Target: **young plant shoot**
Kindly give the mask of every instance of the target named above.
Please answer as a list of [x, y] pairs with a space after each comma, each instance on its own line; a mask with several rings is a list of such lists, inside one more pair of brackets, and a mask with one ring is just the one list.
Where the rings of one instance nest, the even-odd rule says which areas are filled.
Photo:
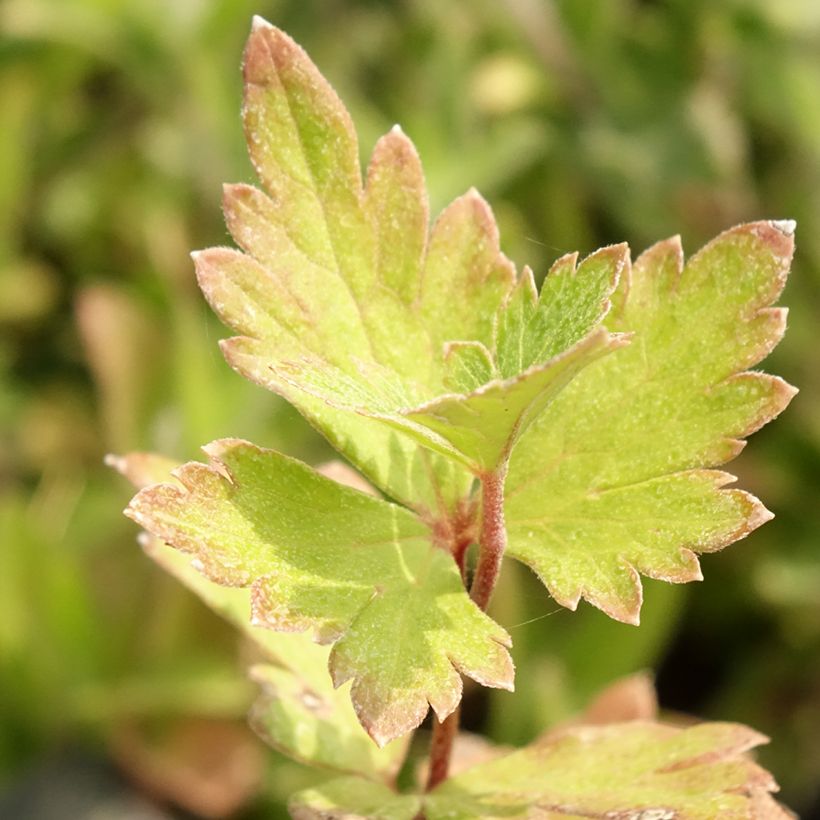
[[[489, 760], [449, 777], [464, 677], [487, 687], [514, 689], [511, 636], [486, 613], [504, 559], [530, 566], [555, 601], [573, 611], [582, 598], [618, 621], [638, 625], [642, 599], [641, 575], [678, 584], [702, 578], [698, 557], [741, 539], [772, 516], [718, 467], [739, 453], [746, 437], [783, 411], [796, 391], [779, 378], [753, 370], [785, 332], [786, 310], [773, 305], [784, 286], [793, 250], [793, 222], [763, 221], [732, 228], [685, 261], [678, 238], [663, 240], [632, 261], [626, 244], [562, 257], [550, 268], [539, 291], [531, 270], [517, 270], [501, 251], [493, 212], [476, 191], [467, 191], [430, 223], [422, 165], [410, 139], [396, 126], [377, 142], [363, 179], [356, 133], [346, 108], [309, 58], [287, 35], [256, 17], [244, 56], [244, 124], [250, 156], [262, 186], [227, 185], [223, 202], [226, 222], [238, 248], [213, 248], [193, 254], [198, 282], [209, 304], [235, 335], [220, 343], [225, 357], [237, 372], [287, 399], [359, 472], [337, 465], [329, 475], [275, 451], [232, 438], [205, 445], [206, 461], [178, 465], [143, 453], [112, 460], [141, 489], [125, 512], [143, 528], [145, 551], [256, 642], [267, 660], [250, 671], [263, 690], [251, 724], [274, 748], [307, 764], [336, 770], [341, 777], [292, 797], [293, 817], [460, 818], [769, 818], [790, 816], [771, 798], [776, 783], [745, 754], [766, 738], [739, 724], [707, 723], [681, 728], [646, 717], [614, 723], [582, 723], [546, 734], [526, 748], [489, 754]], [[434, 715], [428, 774], [416, 789], [400, 794], [394, 784], [412, 733], [431, 709]], [[474, 568], [465, 559], [472, 544], [478, 547]]]

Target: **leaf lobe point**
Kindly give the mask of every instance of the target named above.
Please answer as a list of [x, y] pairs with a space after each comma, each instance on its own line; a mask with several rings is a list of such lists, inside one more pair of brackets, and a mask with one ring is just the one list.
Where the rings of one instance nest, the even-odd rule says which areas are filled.
[[771, 220], [769, 224], [774, 228], [787, 237], [792, 237], [796, 230], [796, 220], [786, 219], [788, 220]]
[[252, 19], [252, 30], [253, 32], [257, 31], [261, 29], [270, 29], [274, 27], [264, 18], [260, 15], [254, 15]]

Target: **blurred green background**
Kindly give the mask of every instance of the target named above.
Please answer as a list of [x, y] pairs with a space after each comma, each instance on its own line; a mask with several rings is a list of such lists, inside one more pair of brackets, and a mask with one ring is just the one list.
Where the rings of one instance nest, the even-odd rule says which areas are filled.
[[253, 181], [239, 123], [241, 50], [254, 12], [287, 30], [306, 48], [352, 110], [365, 157], [380, 134], [398, 121], [420, 149], [435, 211], [474, 184], [496, 209], [506, 253], [542, 273], [557, 255], [626, 239], [635, 251], [678, 232], [688, 253], [726, 227], [754, 218], [797, 218], [798, 255], [784, 301], [792, 307], [789, 334], [765, 366], [802, 389], [786, 416], [758, 435], [731, 468], [778, 516], [747, 540], [704, 560], [706, 583], [677, 589], [649, 581], [642, 628], [622, 627], [584, 605], [577, 614], [560, 611], [525, 572], [509, 566], [493, 609], [515, 638], [517, 695], [470, 692], [466, 725], [507, 743], [521, 743], [577, 710], [605, 683], [639, 668], [657, 671], [662, 706], [707, 717], [747, 722], [774, 737], [760, 757], [783, 785], [783, 800], [804, 817], [820, 817], [820, 375], [816, 337], [820, 315], [820, 5], [815, 1], [441, 0], [6, 0], [0, 7], [0, 795], [0, 816], [21, 818], [283, 817], [285, 796], [318, 776], [264, 749], [244, 727], [243, 715], [252, 696], [234, 634], [148, 561], [135, 544], [136, 528], [120, 515], [131, 489], [101, 464], [105, 453], [150, 448], [182, 459], [196, 457], [198, 445], [220, 436], [241, 436], [314, 462], [330, 457], [328, 447], [282, 402], [229, 371], [215, 345], [224, 334], [196, 290], [188, 251], [228, 241], [218, 208], [222, 181]]

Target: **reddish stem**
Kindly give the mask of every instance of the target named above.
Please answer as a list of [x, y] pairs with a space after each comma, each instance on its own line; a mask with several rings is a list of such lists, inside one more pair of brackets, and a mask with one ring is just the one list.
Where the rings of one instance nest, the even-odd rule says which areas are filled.
[[[478, 563], [470, 592], [471, 598], [482, 610], [486, 610], [499, 574], [501, 563], [506, 545], [506, 532], [503, 509], [503, 492], [506, 473], [506, 463], [496, 471], [483, 475], [481, 480], [482, 494], [482, 516], [479, 543], [480, 548]], [[427, 791], [431, 790], [447, 778], [453, 746], [458, 732], [460, 710], [458, 708], [442, 722], [434, 722], [430, 751], [430, 764]], [[457, 560], [464, 576], [463, 547]]]
[[460, 710], [458, 706], [443, 722], [434, 721], [433, 733], [431, 742], [428, 779], [426, 788], [427, 792], [433, 789], [447, 778], [453, 746], [458, 733]]
[[482, 514], [479, 558], [470, 593], [472, 599], [482, 610], [486, 610], [498, 577], [504, 552], [506, 547], [506, 532], [503, 507], [504, 497], [504, 483], [506, 475], [506, 465], [502, 465], [497, 471], [485, 474], [481, 479], [482, 495]]

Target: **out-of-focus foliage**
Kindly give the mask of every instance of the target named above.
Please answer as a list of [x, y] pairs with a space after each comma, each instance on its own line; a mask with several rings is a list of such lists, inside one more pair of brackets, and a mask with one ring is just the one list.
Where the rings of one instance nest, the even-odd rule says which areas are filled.
[[[130, 490], [101, 466], [104, 452], [151, 449], [188, 459], [202, 442], [225, 436], [243, 436], [315, 463], [329, 455], [317, 436], [282, 402], [231, 373], [215, 347], [221, 332], [195, 289], [189, 250], [226, 241], [218, 205], [222, 180], [252, 180], [237, 115], [241, 89], [238, 61], [253, 13], [262, 14], [303, 44], [351, 108], [367, 156], [378, 136], [399, 121], [423, 156], [434, 211], [474, 184], [497, 211], [505, 253], [541, 274], [558, 255], [627, 239], [636, 251], [660, 237], [680, 232], [688, 252], [731, 224], [757, 218], [796, 218], [798, 253], [784, 303], [792, 305], [790, 331], [768, 366], [802, 389], [787, 417], [761, 434], [733, 468], [779, 517], [756, 535], [706, 562], [707, 583], [687, 590], [648, 583], [643, 627], [617, 625], [589, 608], [555, 614], [534, 578], [509, 561], [494, 606], [514, 638], [518, 693], [467, 699], [465, 722], [504, 743], [522, 743], [573, 712], [606, 682], [641, 667], [657, 668], [662, 705], [752, 725], [775, 737], [760, 757], [783, 784], [783, 800], [809, 818], [820, 793], [820, 432], [820, 370], [814, 361], [820, 294], [820, 10], [810, 1], [471, 0], [466, 2], [343, 0], [141, 0], [7, 0], [0, 8], [0, 608], [0, 778], [6, 791], [67, 747], [109, 758], [151, 793], [211, 817], [260, 795], [260, 811], [284, 816], [284, 797], [315, 782], [315, 775], [267, 752], [240, 729], [252, 691], [237, 664], [235, 636], [146, 560], [120, 510]], [[244, 756], [257, 779], [240, 783], [200, 754], [207, 738]], [[202, 781], [222, 786], [202, 805]]]

